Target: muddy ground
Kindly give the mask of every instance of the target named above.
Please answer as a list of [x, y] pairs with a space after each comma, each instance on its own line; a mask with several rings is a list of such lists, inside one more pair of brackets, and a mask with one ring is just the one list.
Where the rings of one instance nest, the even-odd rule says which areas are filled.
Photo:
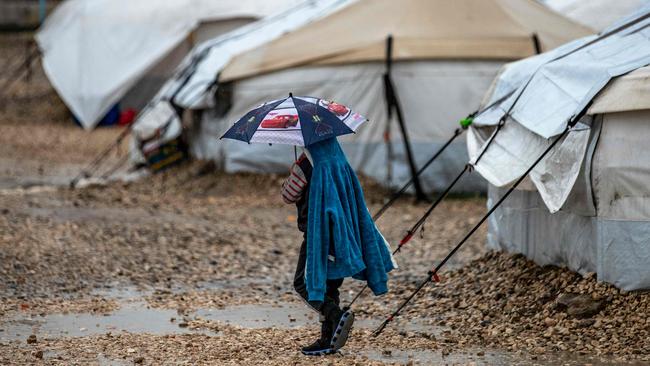
[[[282, 204], [279, 193], [282, 176], [220, 173], [207, 163], [194, 162], [130, 184], [117, 182], [72, 190], [65, 186], [78, 170], [117, 136], [121, 130], [108, 128], [86, 133], [72, 124], [66, 111], [41, 74], [36, 73], [30, 81], [23, 80], [4, 100], [0, 112], [0, 329], [0, 364], [99, 365], [161, 364], [260, 365], [475, 364], [647, 364], [650, 360], [650, 296], [646, 293], [628, 293], [556, 267], [540, 267], [520, 257], [485, 250], [486, 231], [483, 227], [451, 261], [438, 284], [428, 286], [377, 339], [369, 334], [485, 212], [485, 198], [450, 198], [435, 210], [421, 233], [396, 258], [401, 268], [390, 275], [390, 294], [379, 298], [366, 294], [354, 307], [358, 318], [349, 344], [337, 355], [307, 359], [298, 349], [317, 337], [317, 320], [292, 291], [292, 277], [302, 235], [296, 229], [295, 208]], [[377, 222], [387, 239], [395, 244], [428, 206], [402, 199]], [[388, 193], [369, 180], [363, 180], [371, 212], [378, 209]], [[343, 285], [343, 303], [347, 303], [362, 285], [352, 279]], [[112, 154], [106, 167], [118, 161], [126, 146]]]

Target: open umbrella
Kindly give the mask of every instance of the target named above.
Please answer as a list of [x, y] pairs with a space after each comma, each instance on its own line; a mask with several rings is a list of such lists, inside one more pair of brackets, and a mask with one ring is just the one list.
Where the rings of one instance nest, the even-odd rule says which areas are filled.
[[348, 107], [334, 102], [312, 97], [294, 97], [291, 93], [289, 97], [268, 102], [252, 110], [234, 124], [221, 138], [240, 140], [249, 143], [272, 143], [300, 146], [307, 146], [337, 136], [353, 133], [367, 119], [359, 114], [351, 111]]

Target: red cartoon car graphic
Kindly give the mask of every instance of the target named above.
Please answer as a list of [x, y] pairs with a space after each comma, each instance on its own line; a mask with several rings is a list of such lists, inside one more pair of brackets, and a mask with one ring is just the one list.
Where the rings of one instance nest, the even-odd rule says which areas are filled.
[[328, 110], [339, 116], [343, 116], [347, 114], [349, 111], [347, 107], [341, 104], [340, 104], [333, 102], [329, 102], [327, 105]]
[[267, 119], [262, 122], [261, 125], [262, 128], [283, 128], [285, 129], [291, 127], [295, 127], [298, 123], [299, 119], [297, 115], [277, 115], [270, 119]]

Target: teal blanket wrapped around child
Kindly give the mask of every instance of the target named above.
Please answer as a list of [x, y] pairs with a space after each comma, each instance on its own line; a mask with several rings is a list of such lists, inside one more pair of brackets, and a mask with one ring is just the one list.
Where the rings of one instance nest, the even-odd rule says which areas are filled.
[[[356, 175], [350, 166], [336, 138], [332, 138], [307, 146], [313, 164], [313, 168], [309, 188], [309, 202], [307, 236], [307, 252], [305, 278], [309, 301], [323, 301], [327, 280], [349, 277], [367, 281], [368, 285], [376, 296], [387, 292], [387, 273], [396, 267], [388, 244], [377, 228], [366, 206], [362, 189]], [[331, 256], [330, 244], [335, 247]]]

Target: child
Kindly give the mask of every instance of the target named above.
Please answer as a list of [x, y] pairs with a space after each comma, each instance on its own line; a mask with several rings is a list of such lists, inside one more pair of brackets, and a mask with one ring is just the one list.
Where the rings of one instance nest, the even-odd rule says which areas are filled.
[[355, 315], [349, 310], [345, 311], [340, 308], [339, 289], [345, 277], [352, 277], [366, 281], [376, 296], [387, 292], [387, 273], [395, 267], [389, 246], [374, 224], [366, 207], [361, 188], [356, 177], [336, 139], [331, 138], [309, 146], [291, 168], [290, 175], [282, 185], [282, 198], [287, 203], [295, 203], [298, 210], [298, 227], [304, 234], [294, 280], [294, 289], [321, 317], [321, 337], [310, 345], [302, 348], [304, 355], [323, 355], [336, 352], [346, 344]]

